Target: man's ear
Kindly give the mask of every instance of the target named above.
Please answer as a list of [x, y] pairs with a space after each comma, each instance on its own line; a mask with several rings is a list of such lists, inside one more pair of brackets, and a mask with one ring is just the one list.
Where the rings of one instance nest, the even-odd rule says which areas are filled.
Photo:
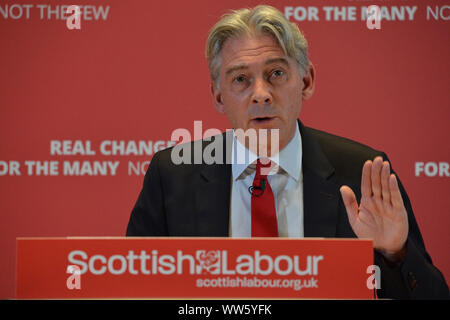
[[314, 65], [310, 61], [310, 65], [309, 72], [302, 78], [304, 86], [302, 92], [302, 99], [305, 100], [309, 99], [313, 94], [314, 93], [315, 85], [315, 70]]
[[221, 94], [220, 89], [217, 88], [214, 82], [211, 81], [210, 85], [210, 89], [213, 100], [213, 103], [215, 108], [218, 112], [223, 114], [224, 112], [224, 107]]

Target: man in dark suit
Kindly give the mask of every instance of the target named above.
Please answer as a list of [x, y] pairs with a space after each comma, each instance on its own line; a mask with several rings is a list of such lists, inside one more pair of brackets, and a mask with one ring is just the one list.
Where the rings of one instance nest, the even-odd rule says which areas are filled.
[[[304, 237], [356, 237], [373, 239], [375, 251], [375, 264], [381, 267], [381, 287], [378, 291], [379, 297], [398, 298], [448, 298], [449, 290], [445, 280], [427, 253], [406, 192], [392, 170], [385, 154], [353, 141], [306, 127], [298, 119], [302, 103], [314, 93], [315, 71], [307, 56], [307, 43], [297, 26], [288, 22], [278, 10], [267, 6], [258, 6], [252, 10], [243, 9], [223, 17], [211, 30], [207, 45], [207, 55], [211, 76], [211, 92], [216, 110], [226, 115], [234, 131], [213, 137], [210, 141], [202, 141], [164, 150], [155, 154], [145, 176], [143, 188], [131, 215], [127, 231], [127, 236], [223, 236], [240, 237], [263, 236]], [[186, 155], [205, 150], [217, 142], [222, 142], [224, 159], [211, 164], [174, 161], [180, 149]], [[266, 130], [269, 138], [264, 140], [259, 136], [256, 144], [235, 133], [240, 130], [260, 132]], [[236, 163], [235, 158], [246, 154], [244, 163]], [[264, 163], [269, 164], [271, 169], [264, 173]]]

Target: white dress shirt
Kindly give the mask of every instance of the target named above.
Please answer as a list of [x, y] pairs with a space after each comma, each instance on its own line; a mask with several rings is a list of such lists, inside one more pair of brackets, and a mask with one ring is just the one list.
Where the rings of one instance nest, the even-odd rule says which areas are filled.
[[[266, 176], [274, 194], [279, 237], [304, 237], [303, 214], [303, 192], [302, 157], [302, 143], [299, 129], [297, 124], [296, 132], [288, 144], [280, 152], [278, 156], [269, 158], [276, 164], [270, 173], [277, 172]], [[253, 184], [256, 168], [256, 161], [258, 157], [239, 142], [235, 135], [233, 139], [232, 156], [232, 173], [229, 235], [232, 237], [251, 237], [251, 195], [248, 189]], [[239, 163], [236, 159], [240, 159]]]

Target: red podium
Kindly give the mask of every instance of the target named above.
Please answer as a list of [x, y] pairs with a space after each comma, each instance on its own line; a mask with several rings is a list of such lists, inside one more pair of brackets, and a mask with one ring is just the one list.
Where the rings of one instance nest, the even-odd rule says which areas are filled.
[[35, 299], [124, 298], [185, 299], [373, 299], [373, 291], [368, 284], [371, 274], [369, 266], [373, 265], [373, 250], [372, 241], [355, 239], [328, 239], [308, 238], [304, 239], [264, 238], [242, 239], [220, 238], [72, 238], [17, 238], [17, 299]]

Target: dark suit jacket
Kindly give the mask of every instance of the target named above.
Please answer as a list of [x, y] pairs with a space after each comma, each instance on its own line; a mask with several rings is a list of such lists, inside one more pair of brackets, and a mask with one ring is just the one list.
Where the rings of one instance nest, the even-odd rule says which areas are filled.
[[[171, 148], [155, 153], [144, 179], [143, 187], [130, 218], [127, 230], [127, 236], [170, 236], [227, 237], [229, 228], [230, 195], [231, 183], [231, 164], [187, 164], [175, 165], [171, 160]], [[388, 161], [385, 154], [353, 141], [304, 126], [299, 122], [303, 150], [302, 165], [304, 184], [304, 237], [321, 237], [352, 238], [356, 237], [349, 223], [345, 207], [342, 200], [339, 189], [342, 185], [348, 185], [356, 193], [359, 202], [361, 193], [360, 188], [362, 168], [365, 161], [380, 155]], [[381, 288], [377, 292], [379, 297], [410, 299], [449, 298], [449, 289], [443, 276], [433, 265], [430, 257], [426, 251], [423, 240], [414, 216], [408, 196], [400, 182], [400, 188], [408, 214], [409, 228], [406, 257], [400, 265], [390, 266], [379, 253], [375, 251], [375, 264], [381, 267]], [[230, 155], [229, 148], [224, 150], [223, 155]], [[198, 141], [204, 146], [210, 142]]]

